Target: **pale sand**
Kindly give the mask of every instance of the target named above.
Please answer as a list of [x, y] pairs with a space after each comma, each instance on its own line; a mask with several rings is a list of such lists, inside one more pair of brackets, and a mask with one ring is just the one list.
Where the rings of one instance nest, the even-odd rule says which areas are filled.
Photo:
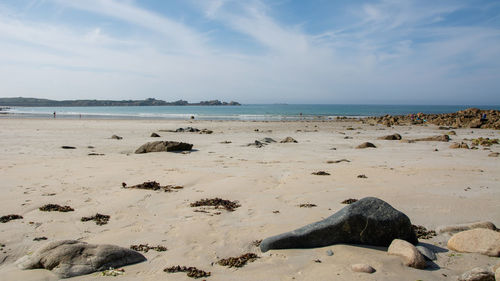
[[[125, 274], [115, 280], [193, 280], [182, 273], [170, 274], [162, 272], [165, 267], [176, 265], [194, 266], [213, 273], [207, 280], [453, 280], [459, 274], [476, 266], [497, 264], [499, 259], [473, 254], [452, 255], [448, 252], [438, 254], [439, 270], [418, 270], [405, 267], [398, 257], [386, 255], [385, 249], [339, 245], [313, 249], [273, 250], [266, 253], [251, 245], [252, 241], [291, 230], [327, 217], [345, 206], [339, 202], [348, 198], [379, 197], [409, 216], [413, 224], [423, 225], [431, 230], [442, 225], [488, 220], [500, 226], [500, 158], [488, 157], [490, 150], [449, 149], [451, 143], [437, 142], [402, 143], [398, 141], [375, 140], [377, 136], [399, 133], [405, 138], [425, 137], [445, 133], [433, 126], [397, 127], [369, 126], [354, 122], [248, 122], [117, 120], [30, 120], [0, 119], [0, 215], [21, 214], [25, 219], [0, 224], [0, 242], [6, 245], [4, 252], [0, 252], [0, 280], [57, 280], [48, 270], [18, 270], [13, 264], [16, 259], [36, 249], [47, 241], [35, 242], [34, 237], [46, 236], [51, 241], [63, 239], [78, 239], [91, 243], [110, 243], [125, 247], [138, 243], [161, 244], [169, 249], [165, 252], [148, 251], [146, 262], [125, 267]], [[163, 152], [137, 155], [132, 152], [144, 143], [158, 140], [175, 140], [193, 143], [195, 151], [189, 154]], [[242, 206], [233, 212], [221, 211], [220, 216], [196, 212], [188, 204], [200, 199], [215, 197], [239, 201]], [[153, 179], [163, 184], [184, 185], [184, 190], [169, 193], [141, 190], [121, 189], [121, 183], [137, 184]], [[214, 264], [219, 258], [238, 256], [247, 252], [256, 252], [261, 258], [238, 269], [224, 267]], [[453, 141], [476, 137], [499, 137], [498, 131], [474, 129], [457, 129]], [[162, 138], [149, 138], [150, 133], [187, 126], [212, 129], [213, 135], [159, 132]], [[289, 135], [300, 143], [273, 144], [260, 148], [244, 146], [254, 140], [269, 137], [278, 141]], [[99, 227], [92, 222], [81, 222], [80, 218], [97, 212], [112, 216], [108, 224]], [[69, 205], [76, 210], [68, 213], [42, 212], [37, 209], [47, 203]], [[354, 263], [368, 263], [378, 271], [374, 274], [352, 273], [349, 266]], [[353, 149], [365, 140], [377, 144], [377, 149]], [[106, 278], [91, 274], [70, 280], [102, 280]], [[350, 159], [350, 163], [326, 164], [328, 160], [343, 159]], [[331, 176], [315, 176], [310, 173], [321, 170], [328, 171]], [[319, 206], [314, 208], [298, 208], [300, 203], [312, 203]], [[60, 149], [62, 145], [77, 146], [75, 150]], [[87, 156], [92, 150], [106, 156]], [[114, 134], [123, 136], [123, 140], [109, 139]], [[500, 151], [500, 145], [493, 145], [491, 151]], [[326, 256], [327, 249], [333, 250], [334, 256]], [[437, 244], [438, 239], [420, 241]], [[366, 174], [367, 179], [356, 178], [360, 174]], [[362, 129], [345, 130], [349, 126]], [[346, 134], [354, 139], [343, 139]], [[220, 144], [227, 140], [233, 143]]]

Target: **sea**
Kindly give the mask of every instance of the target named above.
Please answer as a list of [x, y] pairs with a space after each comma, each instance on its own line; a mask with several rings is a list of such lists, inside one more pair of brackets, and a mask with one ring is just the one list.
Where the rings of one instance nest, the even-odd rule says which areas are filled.
[[500, 110], [500, 105], [469, 106], [463, 105], [371, 105], [329, 104], [249, 104], [238, 106], [120, 106], [78, 107], [16, 107], [4, 108], [1, 112], [7, 112], [1, 117], [42, 118], [53, 118], [53, 113], [56, 112], [56, 118], [85, 119], [163, 119], [186, 120], [193, 118], [197, 120], [231, 120], [254, 121], [267, 121], [320, 120], [326, 120], [338, 117], [349, 117], [358, 118], [370, 116], [397, 115], [403, 115], [415, 113], [450, 113], [472, 107], [483, 109], [493, 109]]

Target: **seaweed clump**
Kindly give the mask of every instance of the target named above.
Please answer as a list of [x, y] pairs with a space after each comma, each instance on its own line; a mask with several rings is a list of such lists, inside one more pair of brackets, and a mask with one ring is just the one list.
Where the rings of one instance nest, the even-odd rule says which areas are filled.
[[162, 190], [165, 192], [171, 192], [172, 190], [181, 189], [183, 188], [183, 186], [179, 186], [169, 185], [161, 186], [159, 182], [153, 181], [147, 181], [149, 182], [144, 182], [144, 183], [131, 186], [126, 186], [128, 185], [124, 182], [122, 183], [122, 187], [125, 188], [139, 189], [154, 190]]
[[343, 204], [351, 204], [358, 201], [358, 199], [350, 198], [348, 199], [347, 199], [341, 202]]
[[150, 246], [147, 244], [140, 244], [138, 245], [132, 245], [131, 244], [130, 249], [137, 251], [146, 252], [146, 253], [150, 250], [154, 250], [160, 252], [165, 251], [168, 249], [164, 246], [159, 245], [155, 246]]
[[0, 222], [2, 223], [6, 223], [12, 220], [19, 219], [23, 219], [23, 217], [19, 215], [15, 214], [9, 214], [11, 215], [7, 215], [0, 217]]
[[182, 272], [186, 272], [188, 277], [194, 278], [198, 278], [207, 277], [211, 276], [211, 272], [206, 272], [195, 267], [191, 267], [181, 266], [178, 265], [176, 266], [169, 267], [164, 269], [164, 272], [171, 273]]
[[69, 206], [61, 206], [57, 204], [47, 204], [39, 208], [40, 211], [50, 211], [67, 212], [74, 211], [74, 209]]
[[425, 239], [429, 239], [437, 235], [435, 231], [433, 230], [427, 230], [424, 226], [418, 225], [412, 225], [412, 228], [418, 238]]
[[81, 220], [83, 222], [94, 220], [97, 226], [98, 225], [102, 225], [107, 224], [110, 218], [110, 216], [97, 213], [96, 214], [96, 215], [88, 217], [82, 217]]
[[219, 198], [214, 198], [212, 199], [202, 199], [190, 204], [191, 207], [210, 206], [212, 206], [216, 208], [222, 207], [226, 209], [228, 211], [233, 211], [240, 206], [237, 201], [232, 201]]
[[317, 207], [317, 206], [316, 204], [306, 203], [302, 203], [304, 204], [300, 204], [299, 207], [302, 208], [308, 208]]
[[242, 267], [248, 263], [246, 262], [252, 262], [259, 258], [256, 254], [252, 253], [247, 253], [237, 257], [231, 257], [224, 259], [219, 260], [217, 263], [222, 266], [235, 267]]
[[316, 175], [330, 175], [330, 173], [323, 171], [317, 171], [319, 172], [314, 172], [311, 174]]

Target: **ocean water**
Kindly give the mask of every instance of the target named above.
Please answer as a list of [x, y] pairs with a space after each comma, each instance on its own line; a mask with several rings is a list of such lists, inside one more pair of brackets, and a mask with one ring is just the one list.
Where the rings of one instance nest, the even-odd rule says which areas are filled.
[[[52, 118], [55, 111], [58, 118], [82, 118], [105, 119], [190, 119], [192, 115], [196, 120], [266, 120], [270, 121], [312, 119], [331, 119], [338, 116], [357, 117], [391, 115], [403, 115], [413, 113], [448, 113], [472, 107], [460, 105], [456, 106], [448, 105], [442, 106], [436, 105], [332, 105], [320, 104], [316, 105], [306, 104], [262, 104], [258, 105], [224, 106], [167, 106], [93, 107], [12, 107], [6, 111], [20, 117], [33, 118]], [[500, 106], [473, 106], [482, 109], [495, 109], [500, 110]]]

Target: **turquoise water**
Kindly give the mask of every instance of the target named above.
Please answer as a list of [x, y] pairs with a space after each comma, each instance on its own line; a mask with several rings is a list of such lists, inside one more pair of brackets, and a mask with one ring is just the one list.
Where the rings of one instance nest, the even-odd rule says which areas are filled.
[[[119, 107], [14, 107], [7, 111], [18, 116], [39, 118], [44, 117], [51, 118], [54, 111], [57, 113], [57, 117], [62, 118], [81, 118], [115, 119], [140, 119], [144, 118], [165, 119], [188, 119], [192, 116], [200, 120], [282, 120], [315, 119], [319, 118], [326, 119], [338, 116], [346, 116], [357, 117], [362, 116], [403, 115], [413, 113], [447, 113], [465, 109], [472, 106], [406, 105], [328, 105], [271, 104], [265, 105], [219, 106], [141, 106]], [[473, 106], [483, 109], [495, 109], [500, 110], [500, 106]]]

